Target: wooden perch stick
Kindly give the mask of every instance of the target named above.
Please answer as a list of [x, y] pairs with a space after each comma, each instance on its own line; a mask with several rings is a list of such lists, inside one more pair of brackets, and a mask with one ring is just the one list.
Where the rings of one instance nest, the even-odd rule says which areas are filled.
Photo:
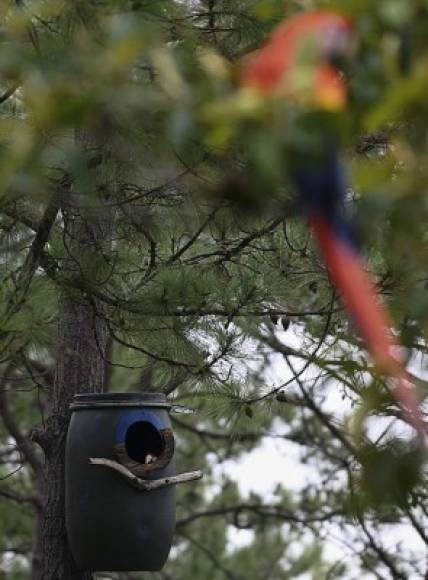
[[199, 480], [203, 477], [203, 473], [199, 470], [156, 480], [144, 480], [134, 475], [129, 469], [117, 462], [112, 460], [101, 458], [89, 458], [89, 463], [93, 465], [99, 465], [111, 468], [117, 472], [131, 485], [140, 491], [150, 491], [172, 485], [175, 485], [195, 480]]

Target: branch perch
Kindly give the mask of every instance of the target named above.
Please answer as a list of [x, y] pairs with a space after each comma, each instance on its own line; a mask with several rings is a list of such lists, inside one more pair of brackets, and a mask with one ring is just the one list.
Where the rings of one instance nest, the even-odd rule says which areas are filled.
[[140, 491], [150, 491], [169, 486], [184, 483], [195, 480], [199, 480], [203, 477], [203, 473], [199, 470], [156, 480], [144, 480], [136, 476], [124, 466], [117, 462], [112, 460], [101, 458], [89, 458], [89, 463], [92, 465], [101, 465], [112, 469], [117, 472], [133, 487]]

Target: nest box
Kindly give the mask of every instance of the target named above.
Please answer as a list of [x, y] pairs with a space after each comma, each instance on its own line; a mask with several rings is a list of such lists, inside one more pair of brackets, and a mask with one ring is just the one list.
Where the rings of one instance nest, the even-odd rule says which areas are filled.
[[78, 569], [94, 571], [159, 571], [165, 563], [171, 547], [175, 526], [175, 502], [174, 485], [202, 477], [200, 471], [176, 475], [174, 460], [174, 438], [169, 417], [170, 406], [162, 393], [75, 394], [66, 447], [66, 523], [69, 542]]

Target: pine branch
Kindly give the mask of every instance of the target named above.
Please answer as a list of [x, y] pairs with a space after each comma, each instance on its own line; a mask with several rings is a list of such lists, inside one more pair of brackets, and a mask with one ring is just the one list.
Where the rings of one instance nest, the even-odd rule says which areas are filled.
[[181, 532], [181, 535], [185, 538], [202, 552], [225, 576], [229, 580], [240, 580], [240, 577], [237, 576], [222, 564], [221, 560], [217, 557], [215, 553], [205, 546], [200, 542], [187, 534]]
[[2, 484], [0, 490], [0, 497], [13, 501], [17, 503], [22, 504], [28, 503], [36, 507], [40, 511], [42, 507], [42, 502], [40, 497], [32, 495], [25, 495], [18, 492], [9, 488], [5, 488]]
[[5, 315], [6, 319], [11, 317], [20, 309], [26, 298], [31, 283], [35, 273], [40, 264], [41, 258], [44, 252], [44, 248], [48, 241], [51, 230], [55, 222], [59, 208], [57, 202], [51, 198], [48, 204], [41, 220], [37, 228], [36, 234], [30, 248], [24, 263], [18, 274], [16, 285], [16, 291], [13, 297], [9, 302]]
[[308, 525], [319, 522], [329, 521], [339, 516], [344, 516], [343, 510], [334, 510], [324, 513], [317, 514], [304, 517], [298, 515], [295, 510], [290, 510], [282, 508], [278, 506], [270, 506], [259, 504], [250, 504], [242, 503], [235, 505], [206, 510], [194, 513], [177, 521], [177, 527], [183, 527], [192, 523], [196, 520], [208, 517], [212, 517], [232, 515], [236, 521], [244, 512], [251, 513], [261, 518], [272, 518], [293, 523]]
[[39, 480], [43, 480], [43, 464], [33, 448], [29, 438], [22, 433], [19, 426], [10, 410], [8, 403], [6, 390], [5, 388], [8, 381], [9, 374], [12, 369], [12, 365], [8, 365], [2, 377], [0, 392], [0, 416], [2, 417], [3, 423], [10, 435], [15, 440], [17, 445], [23, 456], [33, 469], [35, 475]]
[[222, 204], [218, 204], [209, 214], [200, 226], [190, 238], [187, 243], [182, 246], [177, 252], [170, 257], [167, 263], [171, 264], [178, 260], [196, 241], [204, 230], [212, 220], [215, 216], [218, 211], [222, 206]]
[[0, 96], [0, 104], [2, 104], [7, 101], [10, 97], [12, 97], [20, 85], [18, 84], [14, 84], [1, 95]]

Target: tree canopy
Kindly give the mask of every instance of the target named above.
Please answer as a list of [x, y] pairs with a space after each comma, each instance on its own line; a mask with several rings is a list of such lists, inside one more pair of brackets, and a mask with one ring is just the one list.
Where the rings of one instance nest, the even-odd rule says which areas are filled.
[[[295, 149], [310, 157], [317, 128], [328, 120], [315, 114], [304, 127], [290, 103], [268, 100], [261, 105], [237, 88], [241, 61], [258, 47], [281, 19], [298, 11], [321, 7], [344, 9], [341, 2], [258, 0], [122, 0], [83, 1], [7, 0], [0, 7], [0, 373], [0, 578], [89, 578], [68, 568], [61, 492], [52, 485], [63, 476], [63, 449], [71, 399], [77, 391], [161, 391], [168, 395], [178, 411], [191, 406], [196, 414], [171, 414], [177, 439], [177, 462], [183, 470], [204, 468], [205, 480], [179, 490], [176, 546], [164, 571], [154, 574], [111, 574], [111, 578], [216, 579], [319, 578], [417, 578], [426, 575], [427, 502], [423, 459], [381, 373], [375, 368], [332, 286], [298, 206], [286, 169]], [[349, 205], [380, 294], [390, 307], [397, 335], [422, 398], [426, 395], [426, 336], [428, 328], [427, 221], [427, 1], [380, 0], [376, 2], [347, 1], [346, 11], [356, 24], [356, 48], [344, 71], [350, 92], [347, 111], [329, 119], [340, 137], [349, 175]], [[293, 449], [314, 474], [298, 491], [287, 484], [287, 472], [272, 497], [244, 496], [232, 478], [215, 479], [212, 466], [243, 457], [269, 438], [280, 441], [284, 454]], [[249, 530], [249, 544], [242, 547], [233, 542], [233, 530]], [[413, 541], [395, 541], [405, 529]], [[338, 536], [342, 547], [330, 552]]]

